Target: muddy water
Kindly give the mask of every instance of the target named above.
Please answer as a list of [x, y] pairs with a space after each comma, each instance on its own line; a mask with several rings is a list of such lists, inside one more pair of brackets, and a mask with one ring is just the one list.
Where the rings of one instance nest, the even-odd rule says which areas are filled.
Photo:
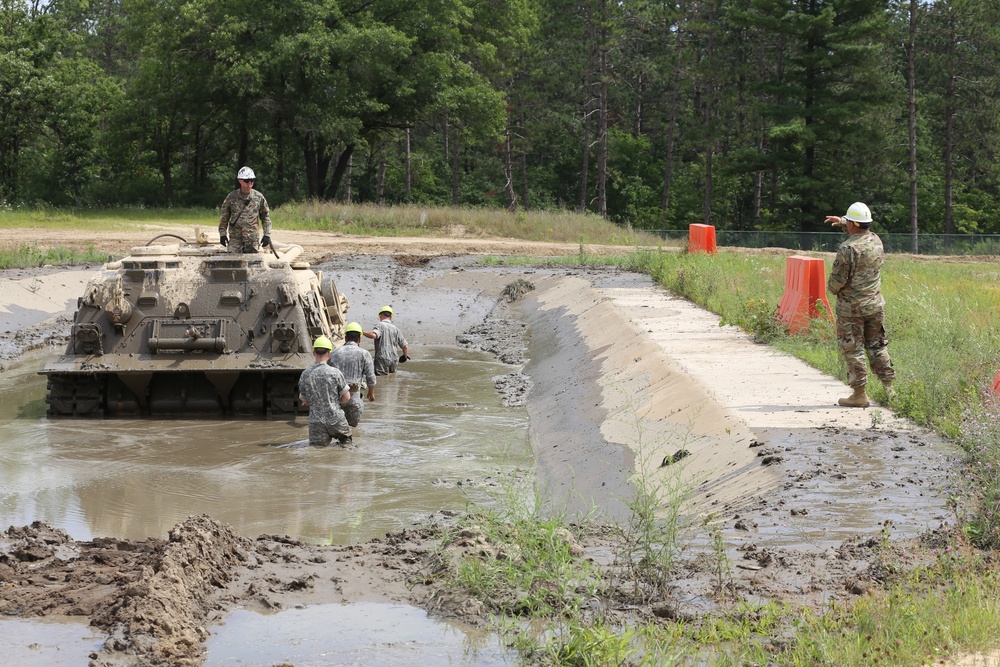
[[46, 355], [30, 355], [20, 367], [0, 374], [0, 525], [24, 525], [40, 519], [80, 540], [101, 536], [128, 538], [165, 537], [170, 528], [189, 515], [208, 514], [249, 538], [264, 534], [290, 535], [309, 542], [343, 544], [360, 542], [419, 522], [437, 511], [463, 509], [469, 499], [488, 502], [504, 474], [516, 466], [531, 467], [525, 411], [502, 406], [490, 377], [510, 369], [479, 352], [443, 346], [424, 348], [394, 376], [379, 379], [375, 403], [367, 403], [362, 423], [355, 433], [353, 450], [306, 447], [306, 418], [289, 421], [212, 421], [51, 420], [44, 417], [45, 380], [37, 374]]
[[[223, 622], [212, 627], [212, 636], [207, 644], [205, 667], [261, 667], [280, 664], [293, 664], [299, 667], [337, 665], [394, 666], [402, 664], [499, 666], [517, 664], [512, 650], [502, 647], [497, 636], [459, 624], [432, 620], [424, 611], [407, 605], [376, 603], [358, 603], [350, 605], [322, 604], [270, 614], [239, 610], [227, 614]], [[21, 667], [86, 667], [89, 663], [88, 654], [100, 650], [105, 638], [80, 617], [41, 620], [0, 619], [0, 664]]]
[[364, 665], [368, 667], [392, 667], [405, 664], [440, 665], [474, 665], [482, 667], [516, 664], [515, 654], [501, 647], [496, 636], [456, 624], [430, 620], [424, 611], [405, 605], [374, 603], [359, 603], [350, 605], [319, 605], [272, 614], [263, 614], [242, 610], [230, 613], [223, 624], [213, 628], [213, 634], [207, 645], [206, 667], [225, 667], [287, 664], [305, 667], [336, 665]]
[[79, 617], [50, 618], [25, 620], [17, 619], [0, 619], [0, 664], [21, 667], [86, 667], [89, 663], [88, 655], [100, 649], [106, 637], [88, 625], [87, 619]]

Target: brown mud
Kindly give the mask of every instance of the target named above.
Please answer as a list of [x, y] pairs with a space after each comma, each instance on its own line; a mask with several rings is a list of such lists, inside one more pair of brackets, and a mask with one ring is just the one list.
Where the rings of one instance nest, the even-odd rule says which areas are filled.
[[[736, 331], [722, 332], [710, 314], [692, 312], [646, 280], [611, 270], [471, 270], [470, 255], [507, 254], [545, 256], [579, 253], [580, 247], [484, 239], [360, 239], [299, 232], [282, 235], [281, 241], [302, 244], [310, 262], [341, 261], [356, 266], [384, 255], [396, 269], [372, 271], [387, 282], [358, 297], [361, 303], [411, 289], [461, 285], [479, 298], [452, 305], [473, 312], [462, 332], [435, 332], [432, 316], [416, 327], [410, 342], [451, 336], [451, 342], [492, 352], [511, 367], [511, 373], [494, 379], [506, 403], [528, 409], [541, 491], [572, 521], [599, 509], [597, 523], [571, 523], [565, 537], [572, 552], [590, 560], [606, 580], [606, 596], [589, 613], [613, 614], [620, 623], [690, 620], [725, 611], [734, 600], [779, 601], [822, 607], [831, 601], [861, 595], [911, 559], [909, 545], [948, 523], [945, 500], [951, 452], [944, 442], [885, 413], [857, 410], [847, 416], [831, 407], [843, 386], [834, 379], [816, 377], [795, 360], [767, 359], [769, 367], [787, 368], [781, 399], [758, 397], [740, 379], [761, 371], [739, 368], [741, 352], [759, 358], [764, 353]], [[480, 601], [447, 586], [441, 574], [460, 557], [494, 558], [505, 549], [475, 532], [456, 528], [457, 512], [445, 510], [424, 524], [358, 545], [317, 545], [280, 535], [242, 536], [209, 516], [191, 516], [165, 535], [141, 541], [105, 537], [81, 542], [41, 522], [0, 532], [0, 614], [19, 617], [82, 616], [109, 638], [90, 657], [91, 665], [200, 665], [212, 626], [234, 608], [276, 610], [323, 603], [394, 602], [419, 606], [435, 616], [483, 626], [500, 601]], [[706, 547], [706, 529], [695, 528], [674, 570], [669, 595], [647, 595], [624, 581], [621, 538], [637, 476], [661, 475], [683, 470], [678, 482], [691, 491], [690, 512], [709, 521], [727, 543], [724, 557]], [[70, 320], [64, 312], [0, 332], [0, 364], [14, 362], [26, 349], [61, 341]], [[119, 254], [148, 240], [149, 233], [84, 238], [71, 232], [42, 232], [38, 242], [56, 245], [91, 244]], [[694, 336], [719, 347], [705, 363], [682, 349]], [[0, 276], [21, 283], [57, 272], [41, 269]], [[23, 236], [25, 230], [1, 230], [0, 243]], [[798, 403], [783, 396], [811, 393], [818, 396]], [[718, 379], [708, 372], [723, 357]], [[733, 567], [720, 578], [720, 563]]]

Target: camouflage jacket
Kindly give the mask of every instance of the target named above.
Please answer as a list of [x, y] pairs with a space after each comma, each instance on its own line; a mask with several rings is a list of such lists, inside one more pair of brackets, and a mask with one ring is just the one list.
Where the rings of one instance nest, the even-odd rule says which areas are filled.
[[827, 284], [827, 290], [837, 297], [836, 312], [838, 316], [854, 317], [871, 315], [881, 311], [885, 303], [881, 290], [880, 272], [884, 259], [883, 245], [880, 238], [871, 231], [852, 235], [840, 245]]
[[353, 342], [348, 342], [332, 352], [328, 364], [337, 368], [341, 371], [349, 384], [355, 384], [360, 387], [366, 385], [370, 387], [376, 385], [376, 380], [373, 359], [370, 353]]
[[372, 329], [378, 334], [374, 342], [375, 353], [373, 358], [383, 361], [388, 364], [393, 365], [398, 359], [399, 350], [404, 347], [408, 347], [408, 343], [399, 330], [390, 320], [380, 320]]
[[341, 397], [348, 389], [348, 384], [340, 370], [325, 363], [317, 363], [302, 372], [299, 381], [300, 398], [309, 403], [309, 423], [327, 423], [334, 422], [343, 417], [343, 409], [340, 402]]
[[[219, 226], [219, 235], [230, 236], [241, 235], [248, 231], [256, 232], [258, 218], [262, 224], [263, 234], [269, 236], [271, 232], [271, 221], [269, 213], [269, 207], [263, 193], [252, 189], [248, 195], [244, 195], [239, 188], [228, 194], [222, 205]], [[233, 234], [229, 234], [230, 226], [235, 230]]]

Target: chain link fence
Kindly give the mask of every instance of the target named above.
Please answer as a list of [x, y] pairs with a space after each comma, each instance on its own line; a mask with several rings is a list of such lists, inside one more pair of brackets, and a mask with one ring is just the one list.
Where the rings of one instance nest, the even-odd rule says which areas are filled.
[[[908, 234], [876, 232], [882, 240], [886, 252], [928, 255], [1000, 255], [1000, 234]], [[838, 246], [846, 237], [845, 232], [745, 231], [716, 229], [716, 242], [718, 246], [730, 246], [754, 248], [765, 248], [770, 247], [819, 252], [836, 252]], [[689, 231], [685, 230], [642, 230], [664, 239], [686, 244]]]

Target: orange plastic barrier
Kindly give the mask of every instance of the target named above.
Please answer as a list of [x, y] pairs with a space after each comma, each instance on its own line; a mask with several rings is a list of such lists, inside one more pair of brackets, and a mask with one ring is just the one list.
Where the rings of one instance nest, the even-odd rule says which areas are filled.
[[[789, 256], [786, 262], [786, 275], [784, 292], [778, 310], [778, 316], [793, 334], [807, 328], [810, 320], [823, 315], [833, 320], [832, 312], [826, 296], [826, 277], [824, 259], [801, 256]], [[822, 312], [819, 304], [822, 304]]]
[[716, 231], [714, 226], [702, 224], [689, 224], [689, 238], [688, 253], [701, 252], [712, 254], [716, 252]]

